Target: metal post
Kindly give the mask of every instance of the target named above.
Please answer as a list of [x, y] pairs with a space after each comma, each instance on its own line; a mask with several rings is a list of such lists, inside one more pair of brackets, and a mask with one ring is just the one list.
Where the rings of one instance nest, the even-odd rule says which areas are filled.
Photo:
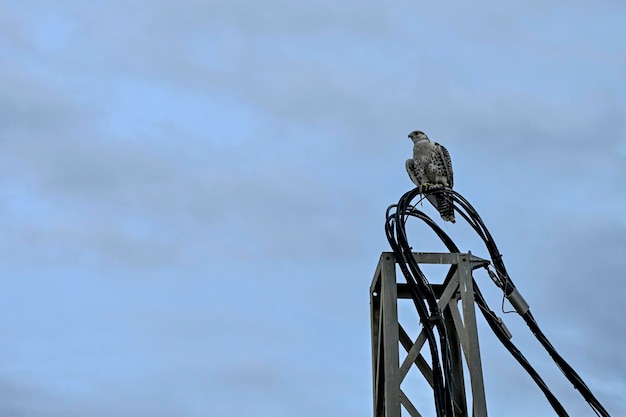
[[398, 344], [399, 336], [397, 308], [397, 290], [395, 270], [395, 257], [393, 253], [382, 253], [376, 275], [370, 291], [372, 308], [372, 340], [374, 388], [374, 403], [375, 417], [400, 417], [400, 380], [398, 376], [399, 368], [399, 348]]
[[[406, 284], [396, 282], [396, 256], [391, 252], [382, 252], [370, 289], [371, 320], [372, 332], [372, 353], [374, 417], [400, 417], [403, 409], [412, 417], [422, 417], [417, 407], [403, 390], [401, 385], [411, 367], [415, 365], [432, 388], [432, 369], [420, 352], [427, 339], [423, 330], [415, 340], [411, 340], [398, 320], [398, 299], [409, 299], [410, 295]], [[473, 417], [486, 417], [487, 413], [474, 304], [472, 270], [488, 264], [486, 260], [472, 256], [471, 253], [413, 253], [417, 263], [448, 264], [456, 270], [446, 285], [430, 284], [437, 296], [439, 309], [443, 312], [451, 348], [453, 381], [451, 381], [454, 398], [454, 417], [468, 417], [467, 407], [466, 380], [463, 368], [463, 358], [469, 371], [468, 380], [471, 391]], [[407, 353], [400, 363], [399, 345], [403, 346]], [[459, 300], [462, 312], [459, 312]]]

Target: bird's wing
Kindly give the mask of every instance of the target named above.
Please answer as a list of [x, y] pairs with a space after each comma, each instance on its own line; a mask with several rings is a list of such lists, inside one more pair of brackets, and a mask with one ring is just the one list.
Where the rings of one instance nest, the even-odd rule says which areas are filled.
[[450, 154], [444, 146], [437, 143], [436, 146], [437, 151], [441, 160], [441, 165], [445, 172], [441, 173], [448, 179], [448, 184], [451, 189], [454, 183], [453, 174], [452, 164]]
[[405, 164], [407, 172], [411, 180], [416, 186], [420, 186], [423, 182], [423, 174], [419, 171], [421, 171], [416, 163], [414, 159], [407, 159]]

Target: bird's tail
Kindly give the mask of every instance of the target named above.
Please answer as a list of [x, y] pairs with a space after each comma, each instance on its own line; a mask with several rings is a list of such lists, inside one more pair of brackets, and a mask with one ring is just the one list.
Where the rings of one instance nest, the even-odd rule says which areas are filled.
[[440, 214], [442, 219], [455, 224], [454, 207], [451, 199], [446, 191], [440, 191], [435, 193], [434, 193], [427, 196], [428, 200], [430, 201]]

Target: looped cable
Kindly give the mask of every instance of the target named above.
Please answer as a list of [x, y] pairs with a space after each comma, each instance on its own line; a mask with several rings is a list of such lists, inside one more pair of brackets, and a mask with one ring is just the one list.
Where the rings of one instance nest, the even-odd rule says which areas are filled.
[[[422, 189], [415, 188], [402, 196], [397, 204], [389, 206], [386, 213], [385, 229], [388, 241], [398, 260], [399, 267], [406, 279], [413, 300], [420, 317], [431, 352], [434, 386], [434, 393], [437, 417], [452, 417], [452, 377], [450, 359], [450, 347], [445, 326], [445, 321], [441, 319], [436, 300], [431, 287], [412, 254], [412, 248], [409, 244], [405, 227], [409, 218], [414, 217], [424, 221], [437, 235], [452, 253], [460, 252], [450, 237], [428, 216], [415, 207], [430, 194], [444, 193], [445, 198], [451, 201], [455, 210], [475, 231], [484, 242], [490, 255], [495, 272], [485, 267], [490, 277], [509, 300], [524, 319], [531, 331], [554, 360], [557, 366], [581, 394], [599, 417], [611, 417], [572, 367], [559, 355], [540, 329], [523, 298], [516, 288], [507, 271], [500, 253], [491, 235], [473, 206], [457, 192], [448, 188]], [[475, 282], [474, 295], [479, 308], [493, 332], [512, 355], [528, 373], [542, 391], [559, 417], [569, 416], [566, 411], [531, 365], [510, 340], [511, 336], [503, 322], [488, 307]], [[411, 203], [417, 196], [421, 198], [415, 203]]]

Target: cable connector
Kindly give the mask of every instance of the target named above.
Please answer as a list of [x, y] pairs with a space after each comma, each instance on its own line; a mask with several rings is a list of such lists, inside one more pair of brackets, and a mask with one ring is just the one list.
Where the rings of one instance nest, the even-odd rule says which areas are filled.
[[528, 312], [529, 308], [528, 304], [522, 296], [520, 292], [515, 288], [514, 288], [512, 292], [508, 295], [505, 296], [518, 313], [522, 316]]
[[503, 281], [487, 266], [485, 266], [485, 268], [488, 274], [492, 280], [499, 288], [503, 289], [504, 285]]

